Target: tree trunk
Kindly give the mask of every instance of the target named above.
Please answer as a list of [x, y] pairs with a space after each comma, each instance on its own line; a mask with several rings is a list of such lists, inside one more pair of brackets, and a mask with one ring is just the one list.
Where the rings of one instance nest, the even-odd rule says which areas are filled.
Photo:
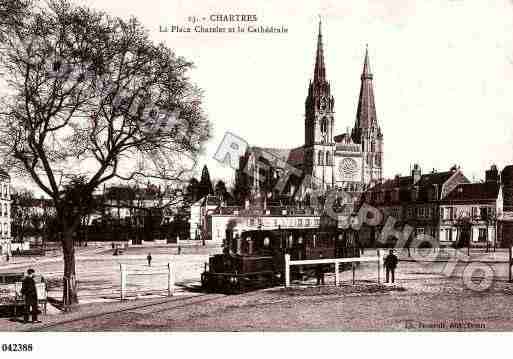
[[75, 255], [73, 233], [73, 228], [64, 228], [63, 234], [62, 243], [64, 262], [63, 292], [63, 305], [66, 310], [72, 305], [78, 303], [78, 298], [76, 277], [75, 266]]

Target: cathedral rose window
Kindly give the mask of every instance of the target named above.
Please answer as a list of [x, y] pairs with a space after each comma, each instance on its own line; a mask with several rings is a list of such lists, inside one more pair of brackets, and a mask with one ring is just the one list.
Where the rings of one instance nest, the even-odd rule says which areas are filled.
[[351, 158], [345, 158], [339, 162], [339, 166], [338, 169], [340, 174], [345, 177], [349, 177], [351, 178], [356, 174], [357, 170], [357, 164], [355, 160]]

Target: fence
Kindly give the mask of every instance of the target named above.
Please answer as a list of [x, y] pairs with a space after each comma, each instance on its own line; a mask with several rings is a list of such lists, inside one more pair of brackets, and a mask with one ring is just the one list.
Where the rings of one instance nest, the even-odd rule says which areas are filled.
[[[167, 295], [171, 297], [174, 293], [175, 287], [175, 274], [171, 263], [167, 263], [167, 265], [163, 266], [148, 267], [128, 268], [127, 264], [120, 264], [120, 283], [121, 281], [120, 299], [123, 300], [127, 299], [127, 294], [138, 294], [138, 290], [128, 290], [129, 276], [144, 276], [167, 275]], [[147, 292], [147, 289], [142, 291]]]
[[305, 265], [328, 264], [335, 264], [335, 285], [338, 285], [340, 281], [340, 274], [339, 267], [340, 263], [351, 263], [353, 272], [353, 285], [355, 280], [355, 270], [354, 263], [365, 262], [377, 262], [377, 280], [379, 284], [381, 280], [381, 269], [383, 262], [383, 257], [381, 252], [378, 248], [376, 256], [355, 257], [349, 258], [330, 258], [324, 259], [302, 260], [290, 260], [290, 254], [285, 254], [285, 287], [290, 287], [290, 267], [296, 265]]

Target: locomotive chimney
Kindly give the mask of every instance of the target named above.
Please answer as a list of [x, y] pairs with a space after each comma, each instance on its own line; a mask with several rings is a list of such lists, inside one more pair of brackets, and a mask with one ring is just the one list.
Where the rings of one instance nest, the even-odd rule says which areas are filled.
[[253, 253], [253, 240], [249, 239], [251, 240], [248, 240], [248, 255], [252, 255]]
[[236, 254], [241, 254], [241, 245], [242, 237], [241, 239], [238, 235], [236, 239], [235, 238], [236, 244]]

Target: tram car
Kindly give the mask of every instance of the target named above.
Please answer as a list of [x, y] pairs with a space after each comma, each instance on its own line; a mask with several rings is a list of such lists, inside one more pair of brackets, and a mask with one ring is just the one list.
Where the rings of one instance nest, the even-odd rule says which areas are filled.
[[[238, 293], [253, 289], [282, 285], [285, 281], [284, 274], [285, 270], [284, 261], [284, 254], [290, 254], [292, 260], [302, 260], [326, 258], [360, 257], [360, 249], [357, 231], [352, 229], [340, 229], [332, 226], [325, 228], [295, 229], [260, 230], [251, 230], [242, 232], [240, 236], [234, 234], [232, 230], [227, 230], [222, 254], [213, 255], [209, 259], [208, 268], [201, 275], [202, 288], [209, 292]], [[291, 266], [291, 279], [303, 279], [313, 273], [314, 269], [310, 266]], [[341, 265], [342, 270], [348, 269]]]

